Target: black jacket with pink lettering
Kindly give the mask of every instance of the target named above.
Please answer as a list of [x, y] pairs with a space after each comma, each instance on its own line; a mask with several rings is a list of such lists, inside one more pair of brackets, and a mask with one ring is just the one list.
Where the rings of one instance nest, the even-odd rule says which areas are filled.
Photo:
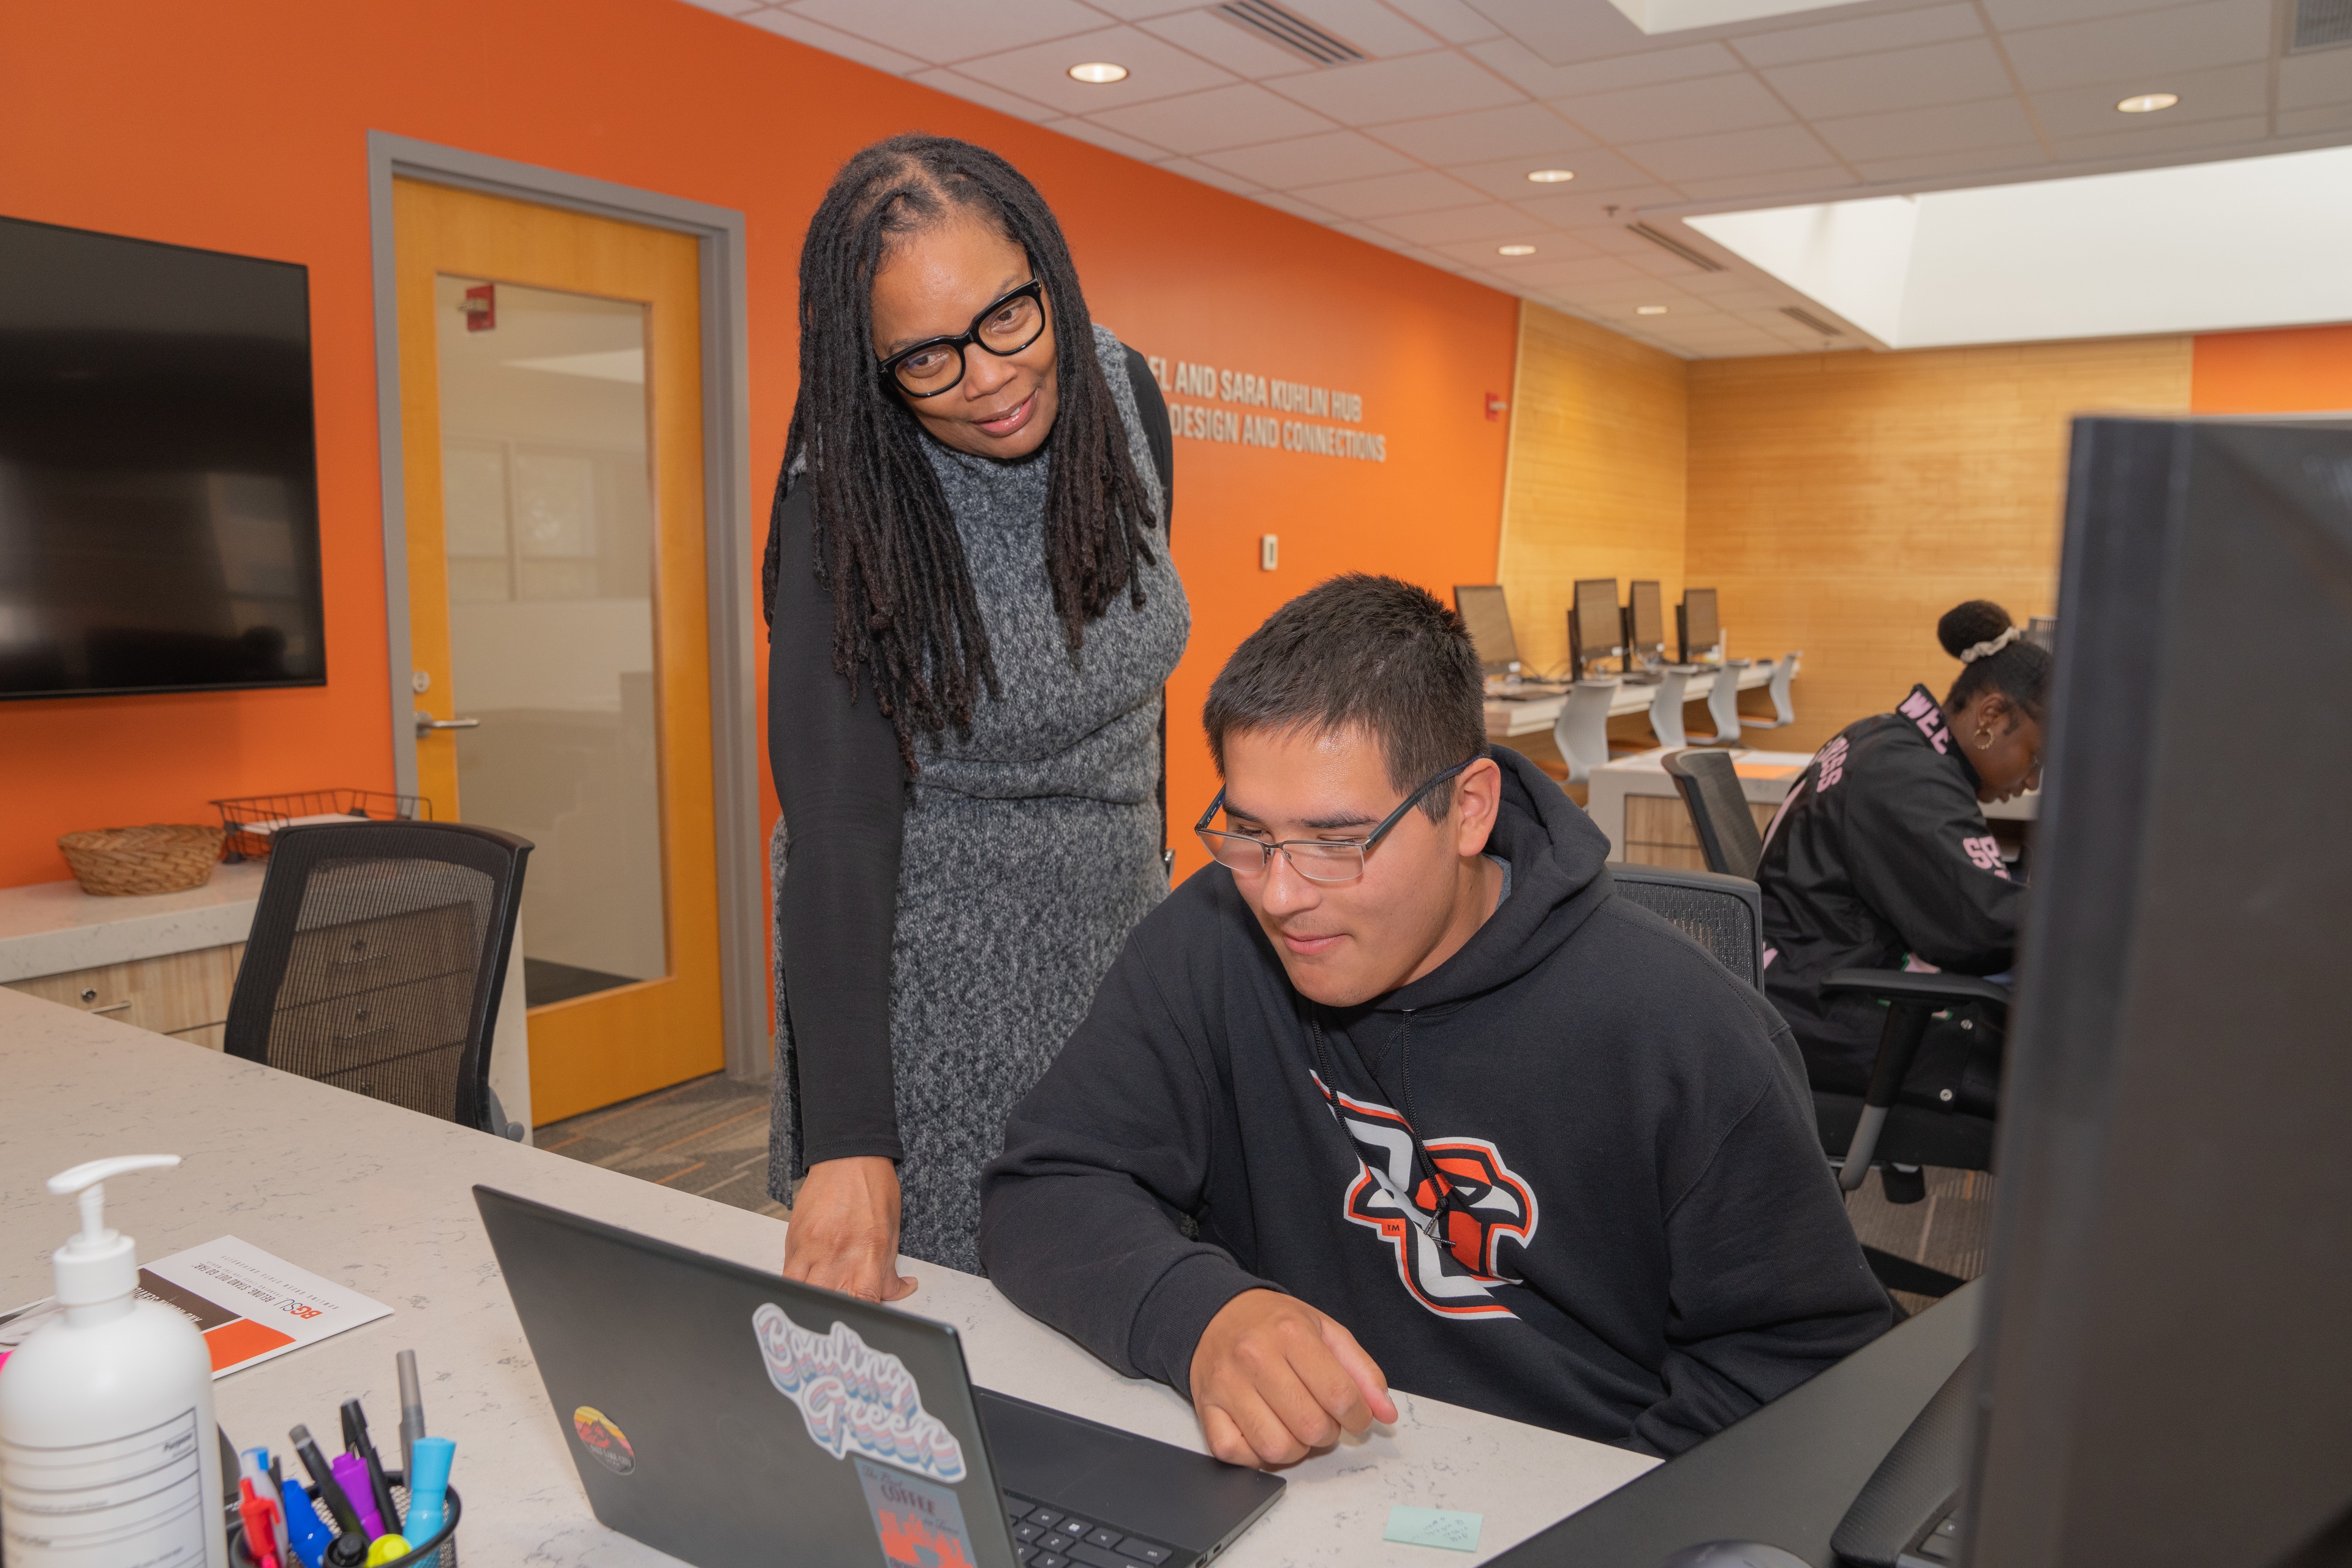
[[2025, 890], [2007, 871], [1977, 799], [1979, 778], [1934, 697], [1916, 685], [1895, 711], [1860, 720], [1824, 744], [1785, 800], [1769, 830], [1759, 874], [1764, 906], [1767, 993], [1792, 1027], [1814, 1087], [1857, 1093], [1865, 1088], [1884, 1016], [1877, 1004], [1853, 995], [1823, 996], [1820, 983], [1841, 967], [1901, 968], [1912, 955], [1941, 970], [1978, 976], [2010, 969]]

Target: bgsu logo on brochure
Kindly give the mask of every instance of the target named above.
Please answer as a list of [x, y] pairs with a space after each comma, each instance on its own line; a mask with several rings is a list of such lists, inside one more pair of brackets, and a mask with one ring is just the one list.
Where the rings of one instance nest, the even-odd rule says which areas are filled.
[[937, 1418], [924, 1412], [917, 1382], [897, 1355], [867, 1346], [853, 1329], [836, 1321], [827, 1334], [818, 1335], [792, 1321], [777, 1305], [765, 1302], [751, 1315], [755, 1334], [772, 1384], [799, 1408], [813, 1441], [838, 1459], [852, 1448], [870, 1458], [951, 1483], [964, 1478], [965, 1466], [959, 1441]]

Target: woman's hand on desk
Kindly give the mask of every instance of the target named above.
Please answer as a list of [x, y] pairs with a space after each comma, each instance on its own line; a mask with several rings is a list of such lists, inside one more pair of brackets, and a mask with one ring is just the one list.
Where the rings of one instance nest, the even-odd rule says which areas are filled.
[[782, 1273], [785, 1278], [879, 1302], [900, 1300], [915, 1291], [918, 1281], [897, 1273], [900, 1224], [900, 1191], [893, 1161], [883, 1157], [856, 1157], [820, 1162], [811, 1166], [793, 1203]]
[[1212, 1318], [1196, 1348], [1190, 1370], [1192, 1398], [1209, 1449], [1226, 1463], [1270, 1467], [1290, 1464], [1349, 1435], [1361, 1435], [1375, 1421], [1394, 1422], [1398, 1415], [1381, 1371], [1342, 1324], [1292, 1297], [1260, 1288], [1239, 1293]]

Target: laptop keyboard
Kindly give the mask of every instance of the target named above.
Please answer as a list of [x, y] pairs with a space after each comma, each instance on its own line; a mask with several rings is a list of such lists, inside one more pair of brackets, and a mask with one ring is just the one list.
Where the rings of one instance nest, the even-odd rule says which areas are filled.
[[1024, 1568], [1183, 1568], [1192, 1556], [1150, 1538], [1139, 1536], [1097, 1518], [1076, 1514], [1005, 1491], [1003, 1497], [1018, 1559]]

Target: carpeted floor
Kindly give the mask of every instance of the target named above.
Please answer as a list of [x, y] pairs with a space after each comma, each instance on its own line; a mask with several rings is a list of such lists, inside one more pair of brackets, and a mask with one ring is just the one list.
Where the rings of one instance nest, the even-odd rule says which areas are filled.
[[[787, 1211], [764, 1191], [769, 1094], [765, 1086], [744, 1085], [718, 1074], [536, 1130], [537, 1147], [767, 1215], [783, 1216]], [[1985, 1173], [1929, 1169], [1926, 1200], [1907, 1206], [1886, 1204], [1875, 1173], [1846, 1200], [1849, 1214], [1864, 1243], [1967, 1280], [1983, 1273], [1991, 1230], [1992, 1178]], [[1909, 1311], [1923, 1310], [1931, 1299], [1899, 1291], [1896, 1298]]]
[[534, 1130], [537, 1148], [781, 1218], [787, 1211], [765, 1192], [770, 1094], [766, 1085], [748, 1085], [713, 1075]]

